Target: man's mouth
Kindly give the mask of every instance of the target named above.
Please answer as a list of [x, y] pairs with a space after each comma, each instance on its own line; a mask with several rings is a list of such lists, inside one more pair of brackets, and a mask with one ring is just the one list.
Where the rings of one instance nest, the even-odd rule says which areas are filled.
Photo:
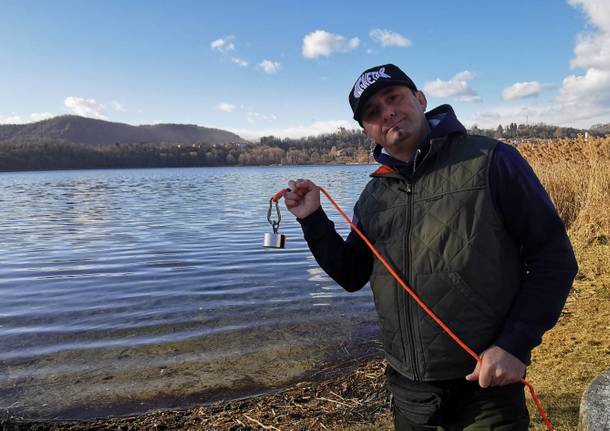
[[402, 119], [400, 119], [387, 129], [386, 128], [385, 134], [387, 134], [397, 126], [404, 120]]

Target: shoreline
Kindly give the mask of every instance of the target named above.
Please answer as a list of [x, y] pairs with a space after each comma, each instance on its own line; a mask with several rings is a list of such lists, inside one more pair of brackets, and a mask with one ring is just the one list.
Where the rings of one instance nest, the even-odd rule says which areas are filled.
[[373, 353], [331, 364], [295, 382], [287, 387], [232, 400], [220, 401], [179, 410], [156, 410], [143, 414], [101, 418], [80, 421], [72, 420], [39, 420], [0, 414], [0, 429], [15, 431], [34, 429], [60, 431], [106, 430], [171, 430], [206, 429], [221, 430], [266, 429], [278, 430], [291, 429], [346, 429], [380, 423], [390, 424], [389, 394], [385, 386], [385, 362], [382, 358], [382, 352], [378, 351]]
[[211, 168], [251, 168], [274, 167], [301, 167], [305, 166], [309, 167], [314, 166], [353, 166], [378, 165], [378, 162], [373, 160], [366, 162], [340, 162], [318, 163], [284, 164], [250, 164], [246, 165], [234, 164], [202, 165], [184, 165], [172, 166], [172, 165], [123, 167], [119, 166], [115, 167], [86, 167], [64, 168], [32, 169], [24, 169], [4, 170], [0, 169], [0, 173], [27, 173], [50, 172], [94, 171], [98, 170], [102, 171], [125, 170], [143, 170], [166, 169], [188, 169]]

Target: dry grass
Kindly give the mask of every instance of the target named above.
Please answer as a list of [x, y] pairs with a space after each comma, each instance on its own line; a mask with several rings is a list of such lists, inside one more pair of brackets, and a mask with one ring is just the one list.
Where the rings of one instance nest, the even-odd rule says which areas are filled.
[[543, 144], [526, 144], [519, 147], [538, 175], [555, 204], [567, 228], [579, 262], [580, 270], [579, 276], [581, 280], [591, 280], [607, 274], [610, 263], [610, 138], [581, 139], [565, 140]]
[[[610, 138], [586, 140], [582, 138], [535, 145], [523, 145], [518, 148], [529, 161], [549, 193], [567, 227], [579, 264], [579, 273], [561, 318], [556, 327], [546, 334], [542, 345], [534, 351], [532, 365], [529, 371], [529, 378], [536, 388], [556, 430], [573, 430], [577, 428], [580, 399], [588, 383], [600, 372], [610, 367]], [[546, 430], [531, 402], [532, 430]]]

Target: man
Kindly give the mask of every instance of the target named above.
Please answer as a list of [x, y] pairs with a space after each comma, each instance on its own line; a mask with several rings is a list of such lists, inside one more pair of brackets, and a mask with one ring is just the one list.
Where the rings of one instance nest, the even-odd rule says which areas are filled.
[[556, 323], [578, 268], [564, 226], [546, 192], [525, 160], [511, 147], [489, 138], [469, 135], [447, 104], [425, 113], [428, 101], [401, 69], [391, 64], [366, 69], [355, 83], [348, 96], [354, 116], [367, 136], [377, 144], [373, 155], [382, 166], [375, 171], [354, 207], [354, 221], [411, 288], [470, 348], [482, 355], [482, 363], [477, 363], [440, 329], [399, 286], [353, 230], [344, 242], [320, 206], [319, 188], [309, 180], [290, 181], [285, 204], [301, 223], [306, 241], [320, 266], [347, 291], [356, 291], [370, 281], [381, 326], [388, 367], [388, 384], [392, 393], [395, 428], [399, 430], [456, 429], [479, 430], [527, 430], [529, 422], [522, 384], [531, 350], [541, 342], [542, 335]]

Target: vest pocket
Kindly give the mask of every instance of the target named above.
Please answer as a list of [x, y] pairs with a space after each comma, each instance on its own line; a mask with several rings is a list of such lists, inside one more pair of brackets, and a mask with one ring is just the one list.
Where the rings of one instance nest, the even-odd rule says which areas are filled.
[[479, 294], [468, 285], [462, 278], [458, 272], [450, 272], [447, 276], [451, 282], [453, 287], [461, 293], [468, 301], [474, 305], [484, 314], [493, 319], [497, 317], [496, 313]]

